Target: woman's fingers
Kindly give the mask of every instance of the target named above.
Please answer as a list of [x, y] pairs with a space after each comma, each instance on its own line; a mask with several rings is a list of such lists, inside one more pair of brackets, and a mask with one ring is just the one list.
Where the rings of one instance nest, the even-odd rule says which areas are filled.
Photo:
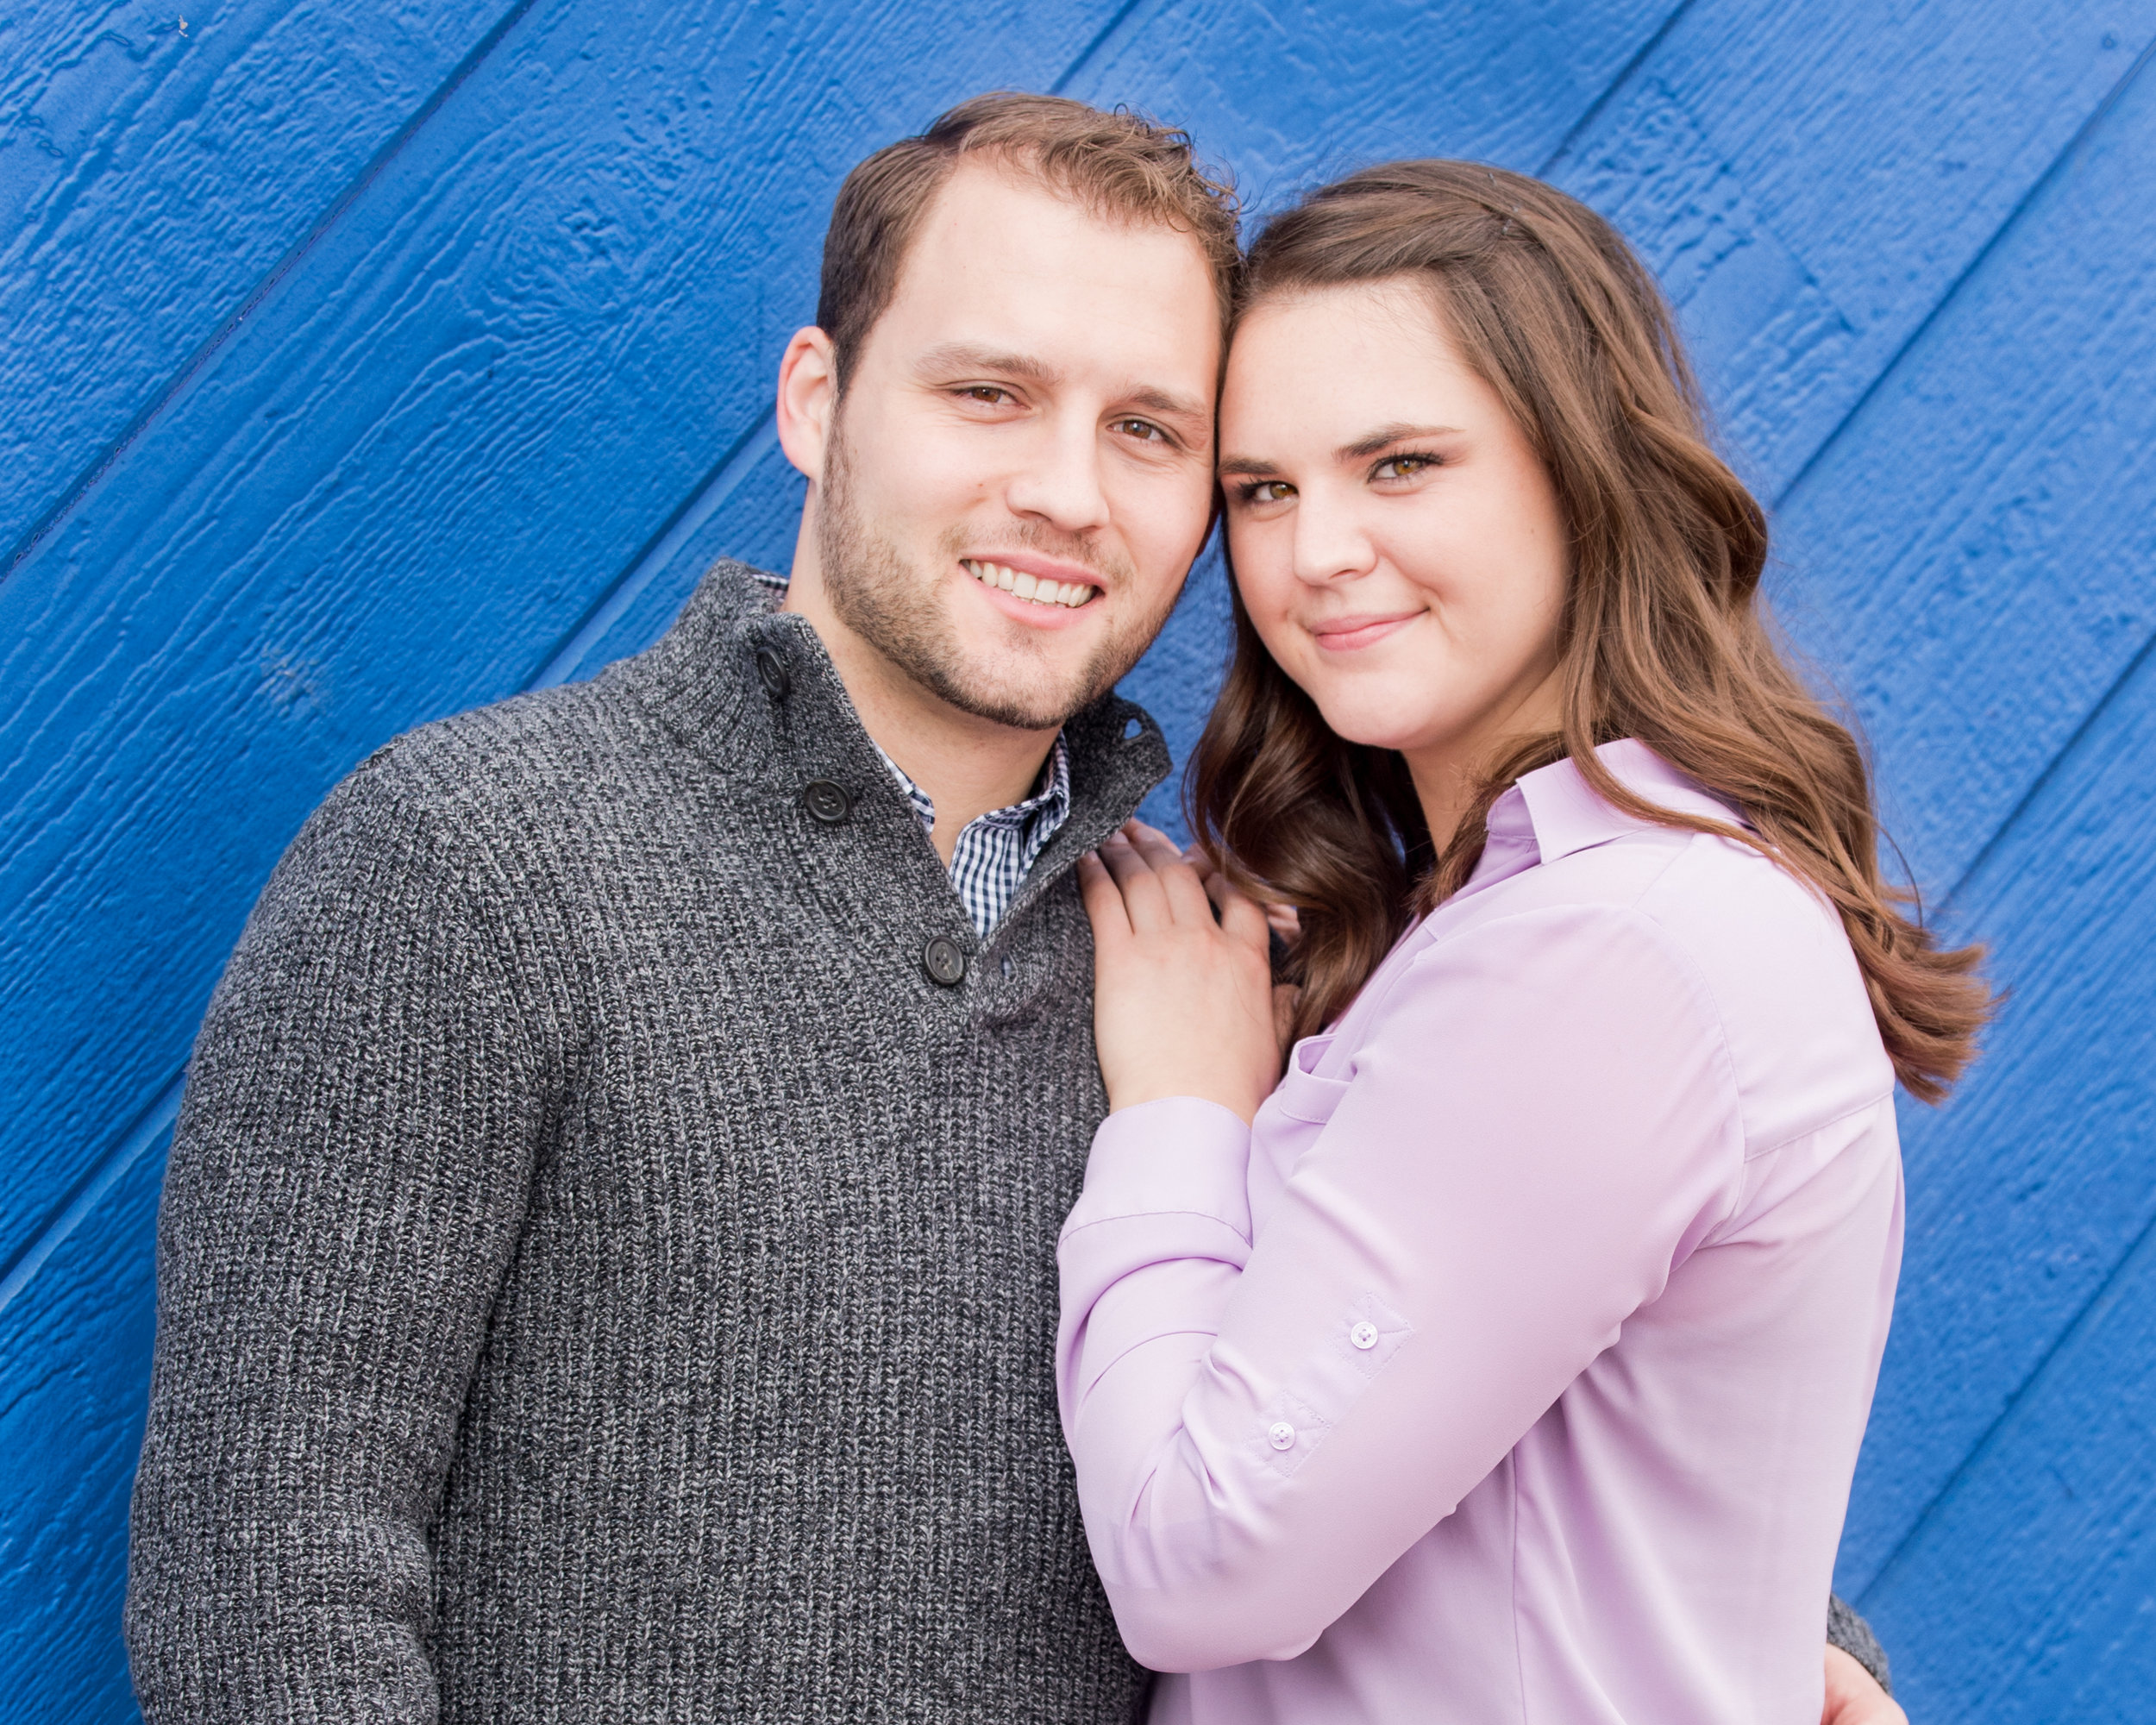
[[1086, 853], [1078, 860], [1077, 873], [1081, 899], [1093, 927], [1096, 943], [1103, 945], [1130, 936], [1131, 928], [1120, 888], [1101, 860], [1096, 854]]
[[1127, 827], [1111, 835], [1099, 848], [1098, 855], [1121, 894], [1130, 927], [1140, 934], [1171, 924], [1175, 918], [1161, 881], [1149, 861], [1132, 843]]
[[1212, 921], [1203, 882], [1176, 845], [1164, 833], [1135, 819], [1125, 825], [1133, 848], [1159, 881], [1169, 913], [1181, 922]]
[[1219, 913], [1221, 929], [1232, 938], [1259, 950], [1269, 950], [1270, 928], [1264, 910], [1224, 876], [1216, 873], [1205, 881], [1203, 889]]

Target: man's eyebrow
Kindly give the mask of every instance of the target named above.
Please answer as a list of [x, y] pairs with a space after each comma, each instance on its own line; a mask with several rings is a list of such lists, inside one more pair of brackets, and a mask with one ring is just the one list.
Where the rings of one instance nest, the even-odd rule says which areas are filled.
[[1401, 442], [1419, 438], [1458, 434], [1460, 428], [1441, 425], [1419, 425], [1401, 421], [1375, 429], [1366, 436], [1336, 449], [1334, 455], [1336, 461], [1349, 462], [1367, 459]]
[[955, 342], [935, 347], [923, 353], [916, 363], [917, 371], [926, 374], [943, 375], [976, 373], [1009, 377], [1046, 385], [1060, 380], [1060, 373], [1034, 356]]
[[1212, 416], [1206, 405], [1200, 401], [1150, 386], [1141, 386], [1131, 391], [1125, 398], [1131, 405], [1160, 417], [1182, 420], [1194, 426], [1209, 426]]

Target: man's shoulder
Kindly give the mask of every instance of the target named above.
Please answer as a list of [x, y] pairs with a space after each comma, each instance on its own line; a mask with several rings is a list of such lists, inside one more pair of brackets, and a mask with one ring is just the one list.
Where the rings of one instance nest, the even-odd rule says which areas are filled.
[[667, 711], [673, 685], [686, 677], [702, 684], [743, 681], [728, 665], [724, 642], [742, 618], [769, 610], [775, 576], [724, 560], [708, 572], [672, 627], [646, 651], [608, 665], [591, 680], [524, 692], [416, 727], [388, 741], [361, 762], [347, 781], [416, 808], [482, 821], [506, 812], [524, 819], [536, 799], [568, 807], [590, 790], [617, 790], [679, 752]]
[[567, 792], [598, 770], [620, 771], [623, 757], [653, 745], [655, 728], [615, 679], [603, 679], [524, 693], [420, 725], [378, 747], [354, 769], [340, 790], [452, 819], [485, 820], [490, 812], [524, 804], [535, 794]]

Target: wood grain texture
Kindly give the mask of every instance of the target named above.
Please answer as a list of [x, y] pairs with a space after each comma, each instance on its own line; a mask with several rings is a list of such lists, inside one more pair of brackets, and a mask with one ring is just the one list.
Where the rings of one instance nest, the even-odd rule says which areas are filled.
[[[2083, 951], [2073, 933], [2110, 925], [2104, 844], [2126, 864], [2140, 806], [2035, 900], [2001, 900], [1992, 881], [2031, 871], [2059, 836], [2050, 816], [2021, 806], [2060, 758], [2156, 627], [2156, 214], [2137, 192], [2156, 166], [2156, 78], [2144, 72], [1800, 486], [1783, 513], [1789, 559], [1783, 592], [1808, 643], [1840, 673], [1876, 745], [1897, 837], [1935, 897], [1996, 845], [1954, 901], [1952, 927], [1995, 944], [1996, 973], [2018, 994], [1965, 1092], [1940, 1113], [1904, 1108], [1911, 1238], [1895, 1329], [1843, 1553], [1844, 1583], [1859, 1591], [2013, 1398], [2156, 1207], [2147, 1157], [2150, 1120], [2130, 1076], [2145, 1057], [2115, 1007], [2101, 1004], [2102, 949]], [[2047, 968], [2070, 948], [2096, 970]]]
[[1622, 92], [1556, 165], [1551, 178], [1615, 220], [1657, 271], [1675, 301], [1736, 465], [1765, 499], [1779, 496], [1992, 237], [2156, 32], [2156, 8], [2067, 0], [2057, 4], [1883, 7], [1865, 0], [1796, 6], [1695, 4], [1687, 9]]
[[41, 1269], [34, 1295], [0, 1306], [0, 1455], [6, 1456], [7, 1490], [0, 1499], [0, 1719], [10, 1725], [127, 1720], [135, 1716], [119, 1631], [127, 1509], [146, 1407], [153, 1328], [154, 1214], [166, 1134], [159, 1134], [79, 1226], [71, 1231]]
[[[2015, 1722], [2146, 1718], [2156, 1665], [2156, 652], [2146, 654], [1965, 888], [1962, 919], [1989, 933], [2017, 992], [1994, 1038], [1995, 1052], [1965, 1097], [1910, 1144], [1911, 1232], [1923, 1247], [1920, 1276], [1908, 1281], [1868, 1469], [1900, 1484], [1899, 1446], [1955, 1464], [1915, 1525], [1862, 1595], [1895, 1650], [1896, 1675], [1915, 1717]], [[1966, 1372], [1989, 1391], [1986, 1425], [1970, 1433], [1968, 1398], [1952, 1380]], [[1934, 1416], [1946, 1420], [1952, 1440], [1934, 1450], [1918, 1428]]]
[[0, 555], [9, 551], [105, 452], [484, 36], [500, 8], [496, 0], [415, 0], [370, 9], [366, 29], [353, 29], [351, 9], [310, 1], [230, 0], [156, 11], [142, 4], [45, 3], [0, 18], [0, 108], [10, 121], [0, 141], [0, 323], [19, 336], [0, 347]]

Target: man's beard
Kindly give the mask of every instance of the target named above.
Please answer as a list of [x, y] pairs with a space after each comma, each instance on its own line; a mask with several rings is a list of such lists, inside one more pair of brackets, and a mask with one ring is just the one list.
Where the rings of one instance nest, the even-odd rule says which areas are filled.
[[[965, 656], [955, 638], [940, 572], [917, 568], [893, 543], [875, 534], [854, 509], [843, 439], [833, 435], [818, 486], [817, 538], [824, 590], [838, 620], [909, 678], [962, 712], [1012, 728], [1037, 731], [1056, 728], [1114, 686], [1149, 646], [1175, 599], [1172, 589], [1155, 616], [1129, 618], [1100, 642], [1080, 666], [1062, 670], [1029, 642], [998, 656], [996, 663]], [[992, 558], [996, 549], [1035, 550], [1086, 565], [1129, 589], [1135, 574], [1127, 566], [1108, 565], [1073, 539], [1018, 522], [1006, 547], [968, 546], [962, 529], [945, 533], [937, 549], [953, 564], [965, 548]]]

